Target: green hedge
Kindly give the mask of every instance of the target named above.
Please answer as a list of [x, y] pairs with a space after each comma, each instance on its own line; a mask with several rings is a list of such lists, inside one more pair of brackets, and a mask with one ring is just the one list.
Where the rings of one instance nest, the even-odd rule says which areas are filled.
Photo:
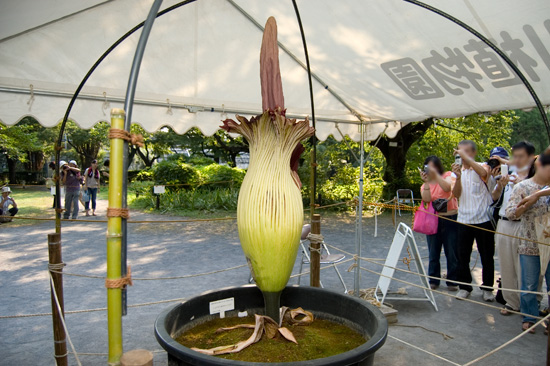
[[155, 165], [152, 170], [152, 177], [155, 183], [167, 185], [181, 185], [182, 188], [187, 188], [195, 186], [201, 183], [201, 177], [198, 169], [179, 160], [166, 160]]
[[223, 165], [215, 164], [212, 164], [198, 168], [201, 175], [202, 183], [209, 188], [221, 188], [234, 187], [239, 188], [241, 185], [246, 173], [244, 170]]

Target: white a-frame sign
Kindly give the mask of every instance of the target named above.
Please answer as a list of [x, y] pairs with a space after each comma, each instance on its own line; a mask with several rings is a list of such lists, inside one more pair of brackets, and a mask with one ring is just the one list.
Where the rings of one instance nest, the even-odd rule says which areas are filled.
[[[438, 310], [433, 294], [430, 288], [422, 260], [411, 228], [403, 223], [400, 223], [394, 236], [392, 244], [389, 251], [377, 285], [375, 293], [376, 299], [382, 303], [386, 300], [405, 300], [428, 301], [432, 304], [436, 311]], [[408, 252], [411, 258], [410, 262], [414, 262], [414, 266], [424, 290], [425, 297], [418, 298], [404, 297], [388, 297], [386, 296], [398, 262], [400, 259], [406, 241]], [[383, 296], [379, 298], [379, 290]], [[409, 269], [414, 272], [413, 266]]]

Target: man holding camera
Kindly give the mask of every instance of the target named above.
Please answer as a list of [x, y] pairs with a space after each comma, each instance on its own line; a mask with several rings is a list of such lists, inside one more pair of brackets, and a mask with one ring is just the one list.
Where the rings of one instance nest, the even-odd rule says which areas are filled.
[[[472, 282], [470, 262], [474, 239], [482, 262], [482, 286], [494, 287], [494, 254], [495, 250], [493, 228], [487, 212], [489, 207], [493, 202], [490, 189], [487, 184], [490, 178], [490, 167], [486, 164], [476, 162], [477, 148], [476, 144], [470, 140], [463, 140], [458, 144], [458, 148], [454, 151], [455, 159], [452, 169], [456, 176], [456, 182], [453, 188], [453, 195], [459, 199], [459, 204], [457, 221], [463, 225], [459, 225], [458, 232], [458, 281], [468, 283]], [[472, 290], [472, 285], [459, 284], [460, 291], [456, 294], [460, 298], [468, 298]], [[483, 289], [483, 299], [490, 302], [494, 301], [493, 291], [489, 289]]]
[[65, 204], [64, 219], [69, 219], [72, 213], [72, 219], [76, 219], [78, 215], [79, 209], [79, 198], [80, 194], [81, 182], [80, 169], [78, 169], [76, 161], [72, 160], [67, 164], [61, 165], [62, 171], [61, 175], [63, 184], [65, 187]]

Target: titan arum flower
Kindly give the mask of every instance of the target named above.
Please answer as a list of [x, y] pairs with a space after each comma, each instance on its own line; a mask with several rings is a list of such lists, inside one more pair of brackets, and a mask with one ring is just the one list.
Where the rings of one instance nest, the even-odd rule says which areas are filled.
[[300, 141], [314, 134], [314, 129], [310, 127], [308, 119], [302, 121], [286, 118], [278, 57], [277, 30], [275, 18], [269, 17], [264, 31], [260, 56], [260, 71], [263, 114], [248, 119], [237, 115], [238, 122], [230, 119], [223, 121], [223, 128], [229, 132], [241, 134], [249, 142], [250, 157], [248, 170], [241, 187], [238, 200], [237, 215], [238, 230], [242, 248], [251, 267], [254, 279], [264, 296], [267, 315], [279, 322], [279, 302], [280, 294], [288, 282], [297, 254], [303, 223], [303, 205], [300, 191], [301, 183], [297, 174], [299, 156], [304, 149]]

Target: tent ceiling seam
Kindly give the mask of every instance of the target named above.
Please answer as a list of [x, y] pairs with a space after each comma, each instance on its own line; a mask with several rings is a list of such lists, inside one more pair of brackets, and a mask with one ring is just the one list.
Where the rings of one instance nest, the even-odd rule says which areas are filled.
[[115, 0], [105, 0], [103, 2], [75, 12], [50, 21], [39, 25], [29, 29], [23, 31], [7, 37], [0, 39], [0, 43], [34, 31], [47, 26], [55, 23], [59, 21], [64, 20], [76, 15], [83, 13], [87, 11], [104, 5]]

